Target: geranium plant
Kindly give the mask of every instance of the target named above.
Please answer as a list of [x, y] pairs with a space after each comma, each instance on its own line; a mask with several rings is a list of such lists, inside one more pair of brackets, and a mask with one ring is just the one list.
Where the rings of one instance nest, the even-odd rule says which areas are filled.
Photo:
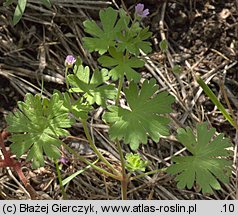
[[[175, 98], [165, 91], [158, 93], [159, 87], [154, 79], [141, 81], [141, 76], [136, 69], [143, 67], [144, 61], [140, 55], [141, 50], [146, 54], [151, 51], [151, 44], [148, 40], [152, 34], [148, 27], [144, 28], [140, 25], [141, 20], [149, 14], [149, 10], [144, 8], [143, 4], [136, 5], [133, 20], [122, 8], [118, 11], [110, 7], [99, 12], [100, 24], [92, 20], [87, 20], [83, 23], [87, 37], [83, 38], [85, 47], [91, 52], [98, 52], [100, 56], [98, 61], [102, 68], [91, 71], [88, 66], [84, 66], [81, 60], [71, 55], [67, 56], [65, 62], [66, 69], [65, 74], [68, 91], [63, 93], [55, 91], [50, 99], [38, 95], [26, 94], [24, 102], [18, 102], [18, 110], [7, 117], [8, 129], [10, 133], [11, 150], [18, 158], [27, 152], [27, 160], [32, 162], [34, 169], [44, 165], [44, 155], [53, 160], [62, 160], [59, 149], [61, 145], [88, 165], [101, 172], [121, 182], [121, 189], [122, 199], [127, 199], [127, 187], [130, 180], [160, 171], [145, 172], [149, 161], [144, 161], [138, 153], [123, 153], [122, 145], [128, 144], [133, 151], [137, 150], [141, 144], [147, 144], [149, 139], [159, 143], [160, 138], [170, 135], [169, 126], [170, 119], [165, 115], [172, 111], [171, 105], [175, 102]], [[229, 141], [221, 135], [215, 136], [215, 129], [207, 130], [207, 123], [197, 124], [197, 133], [193, 132], [191, 128], [183, 129], [178, 129], [178, 139], [188, 150], [193, 155], [185, 157], [178, 156], [173, 159], [175, 163], [170, 166], [167, 171], [172, 174], [177, 174], [178, 188], [191, 187], [196, 183], [202, 191], [211, 193], [213, 189], [221, 189], [217, 178], [222, 182], [227, 182], [231, 172], [231, 163], [227, 158], [230, 153], [226, 150], [230, 145]], [[88, 128], [87, 119], [93, 109], [94, 105], [101, 106], [105, 109], [102, 120], [109, 125], [109, 136], [117, 147], [120, 156], [121, 170], [116, 169], [101, 153], [93, 141]], [[75, 121], [80, 121], [91, 148], [97, 156], [109, 169], [103, 169], [75, 152], [62, 141], [61, 137], [70, 134], [66, 129], [71, 127]], [[119, 101], [123, 92], [126, 105], [122, 106]], [[78, 100], [74, 99], [73, 94], [77, 94]], [[68, 72], [69, 67], [73, 69], [72, 73]], [[138, 171], [146, 173], [136, 175]], [[113, 101], [109, 106], [108, 100]]]

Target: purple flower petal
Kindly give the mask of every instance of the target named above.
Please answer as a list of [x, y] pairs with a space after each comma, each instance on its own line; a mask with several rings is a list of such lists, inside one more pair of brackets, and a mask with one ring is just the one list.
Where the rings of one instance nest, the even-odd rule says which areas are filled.
[[142, 12], [144, 8], [144, 4], [139, 3], [139, 5], [138, 3], [135, 7], [135, 11], [139, 13], [141, 13]]
[[73, 65], [76, 61], [75, 57], [72, 55], [68, 55], [65, 60], [65, 66], [68, 67], [72, 67]]
[[143, 12], [142, 17], [147, 17], [145, 16], [149, 15], [149, 9], [145, 9]]
[[67, 158], [62, 156], [59, 160], [60, 163], [64, 164], [64, 165], [68, 163], [68, 159]]
[[145, 9], [144, 11], [144, 4], [139, 3], [139, 5], [138, 3], [135, 7], [135, 16], [138, 17], [142, 18], [146, 17], [149, 13], [149, 9]]

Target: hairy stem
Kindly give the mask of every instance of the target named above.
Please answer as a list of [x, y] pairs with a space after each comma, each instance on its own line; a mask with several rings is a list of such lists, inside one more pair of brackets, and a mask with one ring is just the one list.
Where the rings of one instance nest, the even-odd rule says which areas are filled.
[[131, 181], [142, 177], [157, 173], [158, 172], [165, 172], [167, 168], [161, 168], [163, 169], [158, 169], [154, 170], [144, 173], [140, 174], [130, 178]]
[[69, 152], [73, 154], [80, 159], [80, 160], [88, 165], [89, 165], [96, 170], [104, 174], [117, 180], [120, 180], [120, 176], [115, 175], [97, 166], [86, 159], [82, 156], [77, 153], [77, 152], [72, 149], [67, 145], [64, 142], [63, 145]]
[[97, 148], [93, 142], [90, 134], [88, 129], [86, 120], [82, 120], [82, 123], [84, 130], [86, 136], [90, 146], [96, 154], [105, 164], [106, 165], [112, 170], [114, 174], [118, 175], [119, 174], [117, 170], [107, 161], [109, 160], [105, 160], [107, 159], [99, 152]]
[[66, 67], [65, 70], [65, 80], [67, 89], [69, 89], [69, 85], [67, 79], [68, 71], [68, 67]]
[[123, 153], [120, 142], [117, 140], [116, 140], [118, 152], [119, 152], [121, 164], [122, 170], [121, 188], [122, 198], [122, 200], [126, 200], [127, 198], [127, 193], [128, 177], [126, 173], [125, 162], [125, 161]]
[[118, 90], [116, 98], [115, 105], [117, 106], [119, 103], [120, 96], [123, 83], [123, 75], [119, 80]]
[[[121, 182], [121, 186], [122, 200], [126, 200], [127, 198], [127, 191], [128, 181], [128, 177], [126, 173], [125, 162], [125, 161], [121, 145], [119, 141], [120, 140], [116, 140], [117, 147], [120, 157], [121, 164], [122, 170]], [[120, 95], [123, 83], [123, 75], [119, 80], [118, 90], [116, 99], [115, 104], [117, 106], [118, 106], [120, 97]]]

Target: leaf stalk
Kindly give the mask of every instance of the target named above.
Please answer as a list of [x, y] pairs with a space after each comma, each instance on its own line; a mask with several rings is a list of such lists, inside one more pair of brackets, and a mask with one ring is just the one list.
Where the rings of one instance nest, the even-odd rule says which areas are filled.
[[101, 154], [96, 146], [92, 140], [91, 136], [88, 129], [86, 120], [82, 120], [82, 123], [84, 131], [90, 146], [98, 157], [112, 170], [114, 174], [118, 175], [118, 171], [113, 167], [105, 157]]

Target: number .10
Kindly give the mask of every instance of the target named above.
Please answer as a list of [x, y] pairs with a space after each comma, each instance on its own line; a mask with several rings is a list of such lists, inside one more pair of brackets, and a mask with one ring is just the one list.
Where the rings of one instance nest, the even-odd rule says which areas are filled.
[[224, 212], [234, 212], [235, 209], [234, 204], [225, 204], [222, 206], [224, 210]]

